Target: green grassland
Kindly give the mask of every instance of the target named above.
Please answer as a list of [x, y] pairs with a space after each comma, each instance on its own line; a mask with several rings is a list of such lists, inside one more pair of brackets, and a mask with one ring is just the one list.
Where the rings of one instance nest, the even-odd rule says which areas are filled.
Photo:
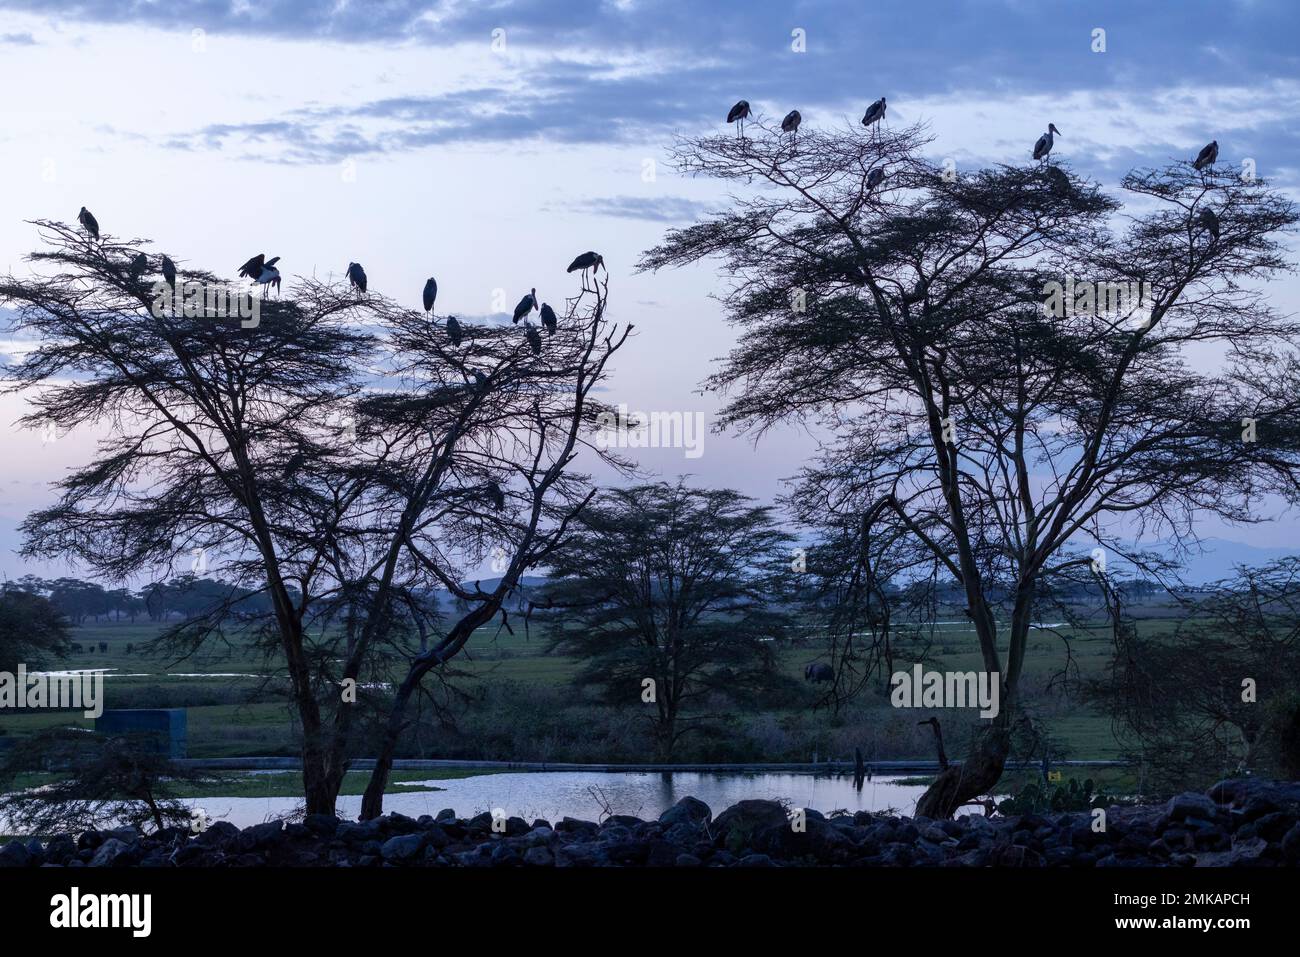
[[[426, 707], [405, 741], [404, 756], [485, 760], [637, 762], [650, 760], [648, 729], [635, 694], [625, 705], [611, 704], [574, 683], [582, 661], [549, 652], [547, 642], [534, 631], [532, 635], [485, 632], [455, 664], [454, 686], [464, 695], [441, 715]], [[93, 623], [75, 629], [73, 639], [84, 651], [46, 665], [51, 668], [106, 668], [105, 699], [109, 708], [186, 707], [189, 757], [296, 756], [299, 741], [281, 669], [252, 646], [231, 645], [202, 650], [178, 661], [146, 653], [142, 647], [160, 631], [159, 624]], [[816, 639], [795, 644], [773, 643], [777, 666], [788, 680], [781, 695], [739, 706], [727, 701], [704, 702], [705, 728], [683, 739], [678, 761], [799, 761], [849, 758], [859, 746], [870, 760], [933, 757], [931, 732], [916, 725], [929, 711], [892, 709], [883, 685], [855, 699], [835, 714], [828, 708], [814, 709], [819, 691], [801, 680], [804, 666], [827, 651]], [[1051, 682], [1060, 676], [1069, 652], [1071, 681], [1101, 675], [1113, 652], [1109, 632], [1099, 624], [1096, 628], [1037, 630], [1030, 634], [1023, 699], [1048, 735], [1057, 758], [1112, 759], [1122, 756], [1109, 720]], [[965, 622], [938, 626], [927, 632], [929, 669], [968, 671], [982, 667], [974, 632]], [[93, 725], [75, 712], [32, 712], [0, 715], [0, 733], [20, 736], [51, 725]], [[955, 711], [938, 711], [950, 755], [961, 754], [970, 718]], [[1157, 606], [1139, 626], [1150, 634], [1167, 633], [1176, 623]]]

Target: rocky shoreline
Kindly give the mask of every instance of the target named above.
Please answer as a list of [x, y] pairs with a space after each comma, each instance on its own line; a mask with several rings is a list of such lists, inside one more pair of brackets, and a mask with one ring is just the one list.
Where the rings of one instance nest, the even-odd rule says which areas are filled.
[[806, 809], [802, 831], [792, 824], [787, 807], [773, 801], [745, 800], [714, 816], [705, 803], [687, 796], [652, 822], [618, 814], [598, 823], [567, 818], [555, 823], [511, 817], [495, 823], [488, 813], [461, 820], [452, 811], [414, 819], [395, 813], [363, 824], [315, 814], [288, 824], [276, 821], [241, 829], [218, 821], [199, 834], [176, 828], [145, 836], [132, 828], [59, 835], [46, 842], [14, 840], [0, 847], [0, 867], [259, 867], [263, 866], [344, 867], [409, 866], [458, 867], [754, 867], [793, 866], [1088, 867], [1297, 866], [1300, 862], [1300, 784], [1232, 778], [1203, 793], [1187, 792], [1161, 805], [1109, 808], [1103, 830], [1096, 829], [1092, 812], [1031, 814], [1015, 817], [967, 817], [946, 821], [858, 813], [828, 817]]

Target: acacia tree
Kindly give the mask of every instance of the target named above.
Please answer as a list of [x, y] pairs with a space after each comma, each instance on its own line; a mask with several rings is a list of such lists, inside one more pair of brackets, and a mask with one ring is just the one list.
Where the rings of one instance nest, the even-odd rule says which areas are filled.
[[[521, 345], [517, 329], [476, 329], [466, 350], [429, 337], [423, 317], [409, 312], [388, 317], [409, 391], [379, 396], [359, 404], [363, 432], [384, 436], [383, 457], [370, 465], [384, 476], [377, 506], [391, 516], [380, 525], [394, 529], [366, 570], [366, 624], [353, 655], [360, 655], [368, 643], [391, 642], [394, 604], [412, 614], [420, 639], [418, 648], [399, 649], [404, 665], [379, 733], [377, 760], [362, 800], [361, 819], [378, 816], [409, 705], [431, 671], [443, 668], [462, 651], [476, 630], [499, 615], [509, 628], [505, 603], [526, 571], [544, 564], [593, 496], [586, 476], [573, 472], [571, 465], [582, 449], [621, 470], [628, 464], [588, 440], [604, 407], [591, 397], [606, 379], [606, 364], [625, 342], [632, 326], [619, 329], [606, 320], [607, 280], [600, 279], [569, 302], [559, 330], [547, 336], [540, 355]], [[453, 619], [431, 639], [410, 596], [430, 587], [449, 595], [456, 609]], [[491, 589], [464, 583], [466, 569], [488, 557], [499, 577]]]
[[775, 683], [769, 642], [790, 623], [779, 607], [780, 568], [787, 564], [790, 537], [775, 526], [770, 507], [756, 505], [732, 489], [692, 489], [679, 482], [650, 484], [608, 491], [581, 515], [570, 538], [550, 559], [551, 579], [542, 596], [543, 605], [558, 609], [550, 614], [554, 644], [587, 661], [577, 680], [580, 685], [601, 688], [611, 702], [644, 702], [652, 724], [656, 760], [669, 760], [678, 741], [716, 718], [697, 709], [698, 702], [712, 695], [741, 699]]
[[1217, 583], [1205, 597], [1189, 602], [1188, 614], [1172, 634], [1142, 635], [1120, 610], [1113, 615], [1118, 650], [1105, 676], [1089, 683], [1089, 693], [1111, 713], [1118, 736], [1162, 782], [1178, 787], [1240, 770], [1257, 771], [1267, 762], [1284, 772], [1294, 772], [1295, 759], [1287, 733], [1297, 711], [1300, 682], [1300, 559], [1286, 558], [1262, 567], [1243, 569], [1235, 578]]
[[[1289, 267], [1278, 239], [1298, 221], [1294, 207], [1260, 180], [1244, 180], [1225, 166], [1196, 171], [1187, 161], [1127, 175], [1122, 182], [1127, 222], [1119, 221], [1120, 203], [1060, 164], [998, 167], [953, 174], [925, 160], [922, 129], [802, 131], [796, 143], [762, 122], [747, 125], [748, 139], [716, 137], [678, 141], [676, 163], [684, 173], [759, 184], [705, 222], [673, 232], [641, 264], [654, 269], [718, 257], [731, 284], [723, 301], [740, 341], [707, 385], [729, 395], [722, 422], [756, 434], [787, 420], [813, 423], [830, 435], [788, 500], [803, 521], [851, 533], [840, 558], [862, 601], [878, 592], [878, 566], [916, 581], [956, 581], [977, 636], [984, 670], [1001, 676], [1001, 711], [978, 729], [968, 760], [940, 774], [918, 803], [918, 814], [941, 818], [996, 785], [1010, 750], [1029, 632], [1042, 594], [1055, 576], [1089, 565], [1092, 546], [1121, 554], [1135, 533], [1159, 530], [1179, 540], [1193, 537], [1196, 516], [1253, 521], [1262, 493], [1298, 498], [1296, 323], [1271, 311], [1253, 284]], [[1146, 295], [1100, 309], [1081, 297], [1060, 315], [1046, 314], [1050, 282], [1144, 282]], [[1211, 343], [1226, 359], [1210, 372], [1193, 368], [1187, 354]], [[1216, 238], [1201, 217], [1207, 207], [1217, 213]], [[873, 189], [868, 176], [878, 168], [885, 178]]]
[[69, 650], [69, 627], [67, 618], [49, 599], [31, 590], [6, 582], [0, 584], [0, 671], [14, 672], [20, 662], [31, 668], [41, 666], [46, 655], [63, 655]]
[[[444, 324], [383, 298], [312, 280], [299, 281], [291, 299], [264, 301], [256, 325], [204, 302], [191, 310], [159, 310], [151, 260], [138, 241], [92, 240], [65, 224], [36, 223], [49, 248], [33, 255], [34, 275], [0, 280], [0, 300], [17, 307], [10, 332], [34, 343], [21, 361], [6, 368], [9, 391], [25, 391], [32, 407], [23, 424], [65, 431], [84, 425], [106, 432], [93, 461], [56, 483], [61, 499], [24, 522], [26, 554], [74, 559], [110, 581], [153, 575], [197, 554], [219, 560], [230, 593], [167, 631], [164, 644], [187, 652], [234, 635], [261, 640], [287, 667], [292, 705], [300, 724], [307, 813], [331, 814], [356, 741], [358, 711], [340, 689], [384, 682], [407, 624], [422, 630], [437, 616], [426, 589], [432, 564], [414, 556], [441, 531], [461, 539], [446, 555], [472, 556], [485, 540], [531, 548], [533, 538], [508, 537], [509, 451], [533, 450], [524, 477], [555, 467], [544, 489], [569, 494], [568, 507], [581, 506], [561, 479], [574, 451], [548, 462], [559, 399], [578, 382], [581, 401], [566, 403], [575, 433], [587, 422], [592, 359], [622, 344], [584, 323], [560, 330], [537, 356], [518, 329], [463, 324], [469, 345], [454, 349]], [[223, 286], [213, 274], [186, 269], [179, 279], [206, 289]], [[478, 594], [478, 627], [495, 613], [490, 595]], [[532, 388], [523, 423], [504, 421], [521, 412], [517, 391]], [[484, 518], [481, 502], [500, 500], [503, 517]], [[559, 344], [591, 340], [592, 352]], [[547, 507], [565, 508], [543, 494]]]

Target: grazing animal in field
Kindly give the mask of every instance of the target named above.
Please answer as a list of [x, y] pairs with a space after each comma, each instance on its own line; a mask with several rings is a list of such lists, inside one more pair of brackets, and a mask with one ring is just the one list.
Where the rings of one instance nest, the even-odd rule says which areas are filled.
[[812, 662], [807, 665], [805, 669], [805, 680], [815, 683], [833, 682], [835, 678], [834, 669], [828, 664], [824, 662]]
[[108, 642], [99, 642], [99, 651], [102, 653], [107, 653], [108, 649]]
[[79, 654], [84, 652], [83, 644], [77, 643], [71, 643], [71, 649], [72, 653]]

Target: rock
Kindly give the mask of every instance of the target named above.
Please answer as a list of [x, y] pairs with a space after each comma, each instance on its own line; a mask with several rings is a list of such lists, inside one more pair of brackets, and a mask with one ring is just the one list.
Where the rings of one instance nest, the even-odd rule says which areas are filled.
[[336, 815], [310, 814], [303, 819], [303, 825], [314, 834], [333, 835], [338, 829], [340, 822]]
[[608, 859], [599, 851], [596, 845], [588, 844], [569, 844], [559, 846], [555, 851], [555, 857], [556, 865], [560, 867], [585, 867], [596, 866], [603, 863]]
[[56, 836], [50, 840], [45, 849], [45, 854], [47, 862], [59, 865], [64, 865], [75, 856], [77, 850], [75, 842], [69, 835], [61, 834]]
[[363, 822], [344, 822], [340, 823], [335, 833], [335, 838], [350, 844], [363, 844], [367, 842], [376, 840], [381, 834], [382, 826], [378, 818]]
[[1165, 816], [1171, 821], [1181, 821], [1189, 817], [1195, 817], [1212, 820], [1217, 815], [1218, 809], [1216, 802], [1206, 795], [1195, 792], [1185, 792], [1172, 798], [1165, 806]]
[[762, 800], [744, 800], [723, 811], [714, 821], [711, 829], [714, 835], [715, 844], [736, 854], [749, 845], [759, 832], [778, 826], [789, 826], [786, 810], [782, 805], [774, 801]]
[[10, 840], [0, 847], [0, 868], [20, 868], [29, 866], [32, 862], [32, 856], [27, 848], [19, 840]]
[[535, 867], [545, 867], [554, 866], [555, 860], [553, 855], [548, 847], [541, 845], [528, 848], [523, 857], [523, 861], [526, 866]]
[[653, 867], [673, 867], [680, 852], [677, 847], [665, 840], [655, 840], [649, 843], [649, 850], [646, 861], [646, 866]]
[[436, 816], [435, 821], [440, 824], [445, 823], [449, 823], [457, 821], [457, 816], [455, 810], [448, 808], [440, 810]]
[[700, 825], [688, 822], [681, 822], [670, 827], [664, 834], [664, 839], [676, 845], [693, 845], [698, 842], [705, 840], [706, 836], [704, 828]]
[[692, 797], [688, 796], [683, 798], [660, 815], [658, 820], [668, 828], [684, 823], [697, 825], [710, 823], [712, 816], [711, 808], [704, 802]]
[[382, 844], [380, 854], [385, 861], [397, 863], [405, 863], [418, 858], [423, 851], [427, 838], [426, 834], [422, 833], [397, 835], [390, 838]]
[[90, 862], [90, 867], [105, 867], [122, 866], [133, 862], [133, 856], [134, 846], [116, 838], [107, 838], [96, 850]]
[[237, 842], [239, 850], [246, 853], [250, 851], [268, 849], [279, 845], [284, 839], [283, 822], [279, 820], [269, 822], [252, 826], [242, 831]]
[[212, 823], [199, 834], [194, 840], [198, 843], [205, 846], [221, 846], [232, 843], [238, 839], [241, 832], [236, 826], [227, 821], [220, 820]]
[[696, 868], [700, 867], [702, 863], [701, 859], [693, 855], [684, 853], [678, 855], [674, 862], [674, 867], [687, 868]]
[[1296, 815], [1283, 811], [1278, 811], [1263, 815], [1248, 825], [1250, 832], [1247, 836], [1253, 836], [1257, 835], [1273, 843], [1280, 842], [1296, 822]]
[[548, 846], [553, 842], [558, 839], [556, 834], [549, 826], [544, 827], [537, 827], [531, 830], [523, 839], [523, 844], [528, 847]]
[[1281, 842], [1281, 848], [1283, 855], [1288, 861], [1293, 862], [1300, 861], [1300, 823], [1298, 823], [1287, 831]]
[[776, 865], [768, 855], [759, 853], [754, 853], [741, 858], [736, 866], [749, 868], [756, 867], [775, 867]]
[[1270, 805], [1269, 810], [1278, 810], [1300, 806], [1300, 782], [1276, 782], [1258, 778], [1237, 778], [1221, 781], [1212, 786], [1207, 793], [1210, 798], [1218, 803], [1243, 809], [1253, 797], [1258, 801]]
[[554, 830], [561, 833], [568, 833], [581, 832], [594, 834], [600, 830], [600, 826], [593, 822], [573, 818], [565, 816], [559, 823], [554, 826]]
[[[788, 821], [762, 830], [752, 841], [753, 850], [784, 860], [810, 858], [825, 863], [848, 859], [853, 848], [853, 843], [843, 832], [829, 824], [823, 819], [807, 817], [803, 831], [796, 831]], [[947, 840], [946, 834], [936, 828], [930, 828], [943, 840]]]

